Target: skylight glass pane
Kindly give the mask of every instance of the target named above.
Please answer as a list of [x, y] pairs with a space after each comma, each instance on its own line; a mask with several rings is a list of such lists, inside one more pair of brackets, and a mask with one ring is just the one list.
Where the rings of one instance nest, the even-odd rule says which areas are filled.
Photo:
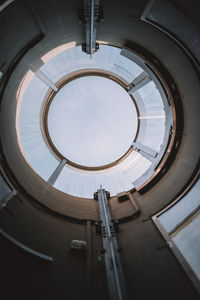
[[112, 168], [102, 171], [91, 172], [83, 171], [81, 172], [67, 165], [63, 169], [54, 186], [56, 188], [62, 191], [76, 196], [89, 198], [93, 198], [93, 194], [101, 185], [110, 192], [111, 196], [113, 196], [120, 192], [129, 190], [133, 187], [132, 182], [141, 176], [149, 167], [151, 163], [139, 154], [134, 152], [127, 159], [128, 161], [125, 160], [120, 164]]
[[[81, 46], [71, 48], [64, 46], [55, 51], [51, 51], [42, 57], [44, 64], [36, 73], [30, 72], [29, 76], [21, 85], [19, 100], [20, 111], [18, 121], [19, 142], [26, 160], [39, 175], [47, 181], [59, 164], [63, 156], [68, 160], [68, 165], [63, 170], [55, 183], [55, 187], [69, 194], [82, 197], [93, 197], [93, 193], [99, 188], [100, 184], [114, 195], [122, 191], [127, 191], [133, 187], [134, 182], [143, 183], [153, 175], [153, 168], [146, 172], [152, 165], [153, 160], [147, 159], [151, 153], [158, 152], [162, 144], [165, 131], [165, 117], [162, 100], [159, 92], [153, 82], [148, 83], [133, 94], [135, 101], [130, 97], [124, 88], [109, 77], [92, 76], [87, 75], [74, 79], [59, 89], [58, 81], [66, 79], [67, 75], [84, 69], [91, 70], [97, 69], [106, 74], [110, 72], [123, 80], [123, 84], [127, 85], [142, 73], [143, 69], [132, 61], [121, 55], [121, 49], [110, 46], [100, 45], [100, 49], [91, 57], [83, 52]], [[49, 109], [45, 110], [48, 106], [45, 98], [51, 87], [56, 94], [52, 94]], [[132, 145], [134, 141], [141, 149], [140, 153], [133, 150]], [[101, 171], [88, 171], [87, 167], [98, 167], [102, 167]], [[43, 108], [47, 117], [47, 123], [42, 122]], [[128, 156], [119, 162], [115, 162], [128, 151]], [[82, 168], [70, 166], [69, 160], [78, 165], [82, 165]], [[103, 169], [104, 165], [112, 163], [112, 167]], [[88, 82], [85, 86], [81, 86], [81, 82]], [[61, 152], [60, 160], [55, 159]], [[21, 95], [24, 93], [20, 106]], [[141, 152], [145, 148], [147, 152]]]
[[28, 162], [32, 167], [44, 180], [48, 180], [50, 176], [59, 163], [59, 161], [55, 158], [47, 147], [41, 132], [40, 121], [40, 117], [41, 107], [49, 87], [36, 77], [33, 78], [24, 93], [22, 100], [21, 107], [19, 115], [18, 123], [19, 127], [19, 134], [20, 142]]
[[140, 129], [139, 134], [137, 140], [137, 142], [142, 144], [145, 146], [149, 147], [149, 148], [154, 150], [159, 151], [163, 141], [165, 130], [165, 120], [163, 119], [158, 119], [154, 118], [156, 119], [141, 119], [140, 122]]
[[147, 159], [141, 155], [139, 154], [136, 162], [130, 165], [130, 166], [123, 170], [123, 173], [128, 176], [131, 181], [132, 182], [133, 182], [139, 178], [141, 176], [148, 170], [152, 163]]
[[22, 143], [25, 154], [26, 152], [26, 157], [28, 161], [28, 162], [32, 167], [44, 180], [48, 180], [50, 176], [51, 176], [53, 172], [59, 164], [59, 162], [51, 153], [45, 143], [42, 137], [38, 134], [37, 133], [35, 137], [31, 138], [31, 137], [27, 138], [25, 142], [23, 139]]
[[165, 132], [165, 115], [163, 102], [159, 92], [152, 80], [147, 84], [135, 92], [133, 95], [139, 110], [140, 116], [139, 115], [140, 125], [140, 129], [138, 137], [137, 142], [142, 144], [154, 150], [159, 151], [162, 144]]
[[123, 56], [120, 55], [114, 64], [113, 64], [115, 68], [115, 72], [116, 72], [129, 83], [135, 79], [137, 77], [143, 72], [143, 69], [136, 64], [132, 61]]
[[72, 194], [72, 195], [76, 196], [89, 198], [93, 198], [93, 194], [100, 186], [101, 183], [104, 188], [109, 188], [110, 193], [115, 195], [116, 191], [111, 183], [110, 185], [110, 180], [112, 180], [113, 179], [108, 176], [108, 174], [98, 173], [94, 174], [82, 172], [82, 173], [78, 171], [67, 166], [66, 165], [56, 182], [54, 186], [56, 188], [66, 193]]
[[[140, 115], [143, 116], [160, 116], [160, 115], [164, 116], [164, 107], [162, 99], [160, 94], [153, 81], [150, 82], [141, 88], [133, 95], [135, 98], [140, 111]], [[140, 97], [136, 97], [138, 93]]]
[[122, 56], [120, 54], [121, 49], [115, 47], [100, 45], [99, 51], [94, 54], [90, 60], [90, 56], [83, 52], [81, 46], [75, 47], [62, 52], [43, 65], [40, 70], [53, 82], [55, 83], [65, 76], [73, 72], [78, 70], [91, 68], [98, 69], [106, 70], [112, 72], [121, 77], [128, 82], [130, 82], [142, 72], [141, 68], [133, 62]]

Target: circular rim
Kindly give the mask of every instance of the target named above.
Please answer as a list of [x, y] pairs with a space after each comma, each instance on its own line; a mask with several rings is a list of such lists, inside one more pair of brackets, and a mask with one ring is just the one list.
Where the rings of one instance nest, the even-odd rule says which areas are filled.
[[[150, 66], [151, 70], [153, 70], [157, 76], [163, 74], [159, 77], [162, 86], [164, 86], [166, 92], [166, 96], [170, 98], [172, 107], [177, 109], [177, 105], [181, 104], [179, 100], [181, 98], [179, 92], [176, 85], [176, 81], [170, 75], [168, 70], [163, 63], [159, 61], [155, 61], [153, 54], [148, 51], [141, 46], [136, 44], [130, 45], [127, 49], [145, 61], [145, 65]], [[154, 187], [158, 181], [164, 177], [166, 172], [171, 166], [178, 151], [181, 140], [181, 135], [176, 133], [175, 125], [170, 133], [170, 138], [167, 147], [161, 160], [157, 161], [156, 172], [154, 172], [153, 176], [146, 176], [147, 181], [139, 187], [133, 188], [139, 191], [143, 194], [143, 190], [145, 192], [149, 190], [149, 188]], [[46, 205], [50, 208], [56, 211], [61, 211], [61, 209], [53, 207], [53, 202], [50, 202], [52, 193], [55, 193], [54, 198], [57, 197], [60, 202], [62, 206], [62, 212], [68, 216], [76, 216], [79, 214], [75, 210], [72, 212], [68, 210], [66, 212], [64, 201], [71, 201], [71, 199], [80, 199], [86, 201], [84, 197], [77, 197], [70, 194], [60, 192], [52, 187], [47, 186], [44, 185], [45, 181], [36, 173], [32, 172], [34, 176], [34, 186], [32, 183], [31, 188], [36, 186], [35, 182], [39, 184], [39, 188], [44, 189], [45, 187], [46, 199], [40, 198], [41, 193], [40, 193], [38, 188], [30, 190], [30, 195], [34, 197], [38, 202]], [[29, 185], [28, 175], [27, 179], [24, 185], [21, 180], [21, 177], [18, 182], [21, 188], [25, 191], [29, 191], [29, 188], [26, 189], [26, 183], [28, 187]], [[7, 161], [8, 167], [10, 167], [9, 171], [12, 178], [16, 179], [16, 171]], [[180, 130], [180, 123], [182, 119], [183, 115], [179, 113], [177, 116], [177, 121], [178, 119], [177, 126], [178, 130]], [[11, 158], [11, 162], [15, 162], [12, 157], [12, 152], [9, 158]], [[27, 169], [27, 173], [29, 170], [25, 161], [24, 165]], [[175, 115], [176, 117], [177, 110], [173, 109]], [[16, 129], [16, 118], [14, 123]], [[170, 162], [166, 165], [166, 161]], [[7, 149], [4, 146], [3, 150]], [[24, 163], [24, 156], [22, 161]], [[125, 43], [124, 48], [127, 46]], [[82, 201], [78, 204], [81, 205]], [[17, 88], [15, 92], [18, 92]], [[174, 126], [176, 123], [174, 121]], [[21, 155], [21, 152], [18, 153]], [[11, 83], [13, 82], [11, 79]]]
[[[47, 96], [44, 101], [41, 113], [41, 127], [43, 136], [48, 146], [51, 150], [53, 154], [54, 154], [61, 160], [66, 160], [67, 164], [78, 169], [89, 171], [97, 171], [107, 169], [117, 165], [130, 155], [133, 150], [132, 144], [129, 148], [120, 158], [110, 163], [105, 165], [92, 167], [78, 164], [70, 160], [66, 157], [62, 155], [62, 154], [55, 146], [50, 136], [48, 128], [48, 114], [51, 104], [54, 99], [55, 95], [66, 85], [70, 82], [74, 80], [82, 77], [93, 76], [97, 76], [106, 78], [111, 80], [119, 84], [123, 88], [128, 92], [127, 82], [121, 78], [110, 72], [96, 69], [82, 69], [82, 70], [74, 72], [61, 79], [55, 86], [59, 89], [56, 91], [52, 90]], [[137, 117], [137, 128], [135, 136], [132, 142], [134, 142], [137, 138], [139, 131], [140, 121]], [[137, 106], [132, 95], [129, 95], [135, 107], [138, 118], [139, 113]]]

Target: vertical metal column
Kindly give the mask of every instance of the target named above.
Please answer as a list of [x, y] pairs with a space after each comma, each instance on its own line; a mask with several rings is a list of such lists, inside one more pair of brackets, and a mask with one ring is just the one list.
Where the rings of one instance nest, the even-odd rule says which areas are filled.
[[125, 281], [121, 263], [120, 258], [119, 251], [115, 231], [114, 225], [112, 221], [108, 205], [107, 196], [108, 193], [101, 187], [97, 192], [97, 196], [99, 205], [100, 216], [101, 222], [101, 229], [103, 245], [104, 251], [105, 251], [104, 256], [106, 271], [107, 281], [109, 293], [109, 300], [123, 300], [127, 299], [126, 291], [125, 286]]
[[93, 298], [93, 288], [92, 267], [92, 232], [92, 224], [90, 220], [87, 220], [86, 226], [87, 234], [87, 275], [86, 273], [87, 279], [87, 300], [92, 300]]
[[82, 10], [80, 14], [80, 21], [84, 24], [85, 30], [85, 42], [83, 46], [83, 51], [90, 55], [91, 56], [98, 50], [98, 46], [96, 42], [96, 40], [97, 24], [103, 19], [101, 10], [99, 0], [83, 0], [83, 6]]

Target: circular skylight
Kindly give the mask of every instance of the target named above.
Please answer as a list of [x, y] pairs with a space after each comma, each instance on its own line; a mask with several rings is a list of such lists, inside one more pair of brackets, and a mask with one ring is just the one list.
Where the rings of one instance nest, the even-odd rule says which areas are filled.
[[104, 77], [98, 76], [85, 76], [72, 81], [67, 84], [57, 92], [50, 106], [48, 114], [48, 126], [49, 134], [54, 145], [63, 156], [77, 164], [90, 167], [101, 166], [112, 163], [120, 158], [128, 151], [132, 144], [136, 135], [138, 122], [137, 112], [133, 101], [124, 88], [114, 81]]
[[100, 45], [99, 50], [91, 57], [82, 52], [81, 45], [56, 54], [47, 60], [42, 57], [44, 65], [34, 73], [31, 69], [25, 76], [16, 95], [18, 100], [16, 120], [17, 135], [19, 146], [28, 165], [46, 181], [62, 192], [79, 197], [91, 198], [101, 184], [113, 196], [120, 192], [142, 187], [157, 173], [165, 155], [169, 140], [173, 142], [171, 138], [171, 130], [174, 124], [172, 105], [155, 74], [144, 60], [131, 51], [110, 46]]

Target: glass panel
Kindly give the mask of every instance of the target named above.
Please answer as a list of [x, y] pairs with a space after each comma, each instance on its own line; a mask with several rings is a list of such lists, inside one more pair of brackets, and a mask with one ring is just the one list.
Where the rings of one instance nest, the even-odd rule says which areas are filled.
[[49, 87], [44, 84], [41, 80], [34, 76], [24, 93], [21, 104], [18, 122], [19, 126], [19, 133], [20, 143], [24, 153], [28, 162], [37, 173], [45, 180], [47, 180], [58, 165], [59, 161], [54, 157], [46, 145], [43, 137], [41, 132], [40, 123], [40, 113], [42, 104]]
[[200, 222], [200, 214], [194, 219], [185, 227], [175, 236], [172, 239], [181, 252], [184, 257], [191, 267], [196, 274], [200, 281], [200, 238], [199, 234]]
[[81, 69], [85, 69], [92, 68], [106, 70], [114, 73], [121, 77], [129, 83], [143, 71], [140, 67], [133, 62], [126, 58], [120, 55], [121, 49], [115, 47], [100, 45], [99, 51], [94, 54], [90, 60], [90, 56], [83, 52], [81, 46], [75, 47], [62, 52], [43, 65], [40, 70], [51, 80], [55, 83], [68, 74]]
[[149, 167], [151, 163], [139, 154], [134, 152], [131, 155], [119, 165], [107, 170], [95, 172], [86, 172], [77, 170], [66, 165], [62, 171], [55, 184], [54, 187], [66, 193], [81, 197], [93, 198], [93, 193], [101, 186], [110, 192], [111, 196], [113, 196], [120, 192], [129, 190], [133, 187], [132, 182], [142, 175]]
[[[48, 119], [48, 128], [53, 142], [59, 151], [67, 158], [78, 164], [89, 166], [101, 166], [112, 162], [121, 157], [130, 147], [136, 135], [138, 121], [136, 109], [131, 98], [123, 88], [110, 79], [96, 76], [90, 76], [90, 82], [85, 86], [80, 86], [80, 81], [86, 80], [88, 76], [74, 80], [60, 90], [56, 95], [50, 107]], [[44, 180], [48, 180], [59, 163], [51, 150], [46, 144], [40, 127], [41, 117], [41, 110], [43, 106], [45, 97], [49, 91], [49, 87], [32, 73], [26, 84], [20, 84], [24, 87], [20, 90], [19, 103], [23, 94], [19, 115], [19, 141], [28, 163]], [[152, 164], [152, 163], [137, 152], [133, 151], [130, 155], [118, 165], [100, 172], [92, 172], [80, 170], [68, 166], [64, 168], [56, 182], [55, 187], [70, 194], [85, 197], [93, 197], [93, 192], [97, 190], [101, 184], [114, 195], [119, 192], [131, 189], [134, 181], [144, 174]], [[39, 69], [55, 84], [69, 73], [83, 69], [98, 69], [111, 72], [121, 77], [129, 84], [144, 71], [132, 61], [121, 55], [121, 49], [115, 47], [100, 45], [100, 49], [91, 57], [83, 52], [80, 46], [71, 48], [61, 47], [64, 51], [54, 51], [58, 54], [53, 57], [53, 52], [43, 58], [46, 63]], [[163, 140], [165, 129], [165, 119], [162, 99], [154, 83], [150, 82], [135, 93], [134, 97], [139, 109], [140, 124], [137, 142], [159, 152]]]
[[147, 159], [141, 155], [139, 153], [137, 159], [138, 160], [133, 160], [125, 169], [124, 167], [123, 173], [126, 174], [126, 175], [132, 183], [133, 183], [148, 170], [152, 163]]
[[165, 116], [163, 102], [159, 92], [156, 87], [152, 81], [146, 85], [133, 94], [135, 100], [137, 104], [140, 114], [140, 129], [137, 141], [138, 142], [154, 150], [159, 151], [162, 144], [165, 132]]
[[[140, 116], [163, 116], [164, 118], [164, 108], [162, 99], [160, 94], [153, 81], [152, 81], [150, 82], [138, 90], [137, 93], [138, 94], [134, 93], [134, 96], [135, 98], [140, 111]], [[139, 94], [140, 97], [136, 96]]]
[[139, 134], [137, 140], [137, 142], [142, 144], [145, 146], [149, 147], [149, 148], [154, 150], [159, 151], [163, 141], [165, 129], [165, 120], [163, 119], [144, 119], [140, 120], [140, 129]]
[[193, 187], [179, 202], [169, 209], [158, 218], [161, 223], [167, 232], [171, 231], [189, 215], [193, 211], [200, 205], [200, 179]]

